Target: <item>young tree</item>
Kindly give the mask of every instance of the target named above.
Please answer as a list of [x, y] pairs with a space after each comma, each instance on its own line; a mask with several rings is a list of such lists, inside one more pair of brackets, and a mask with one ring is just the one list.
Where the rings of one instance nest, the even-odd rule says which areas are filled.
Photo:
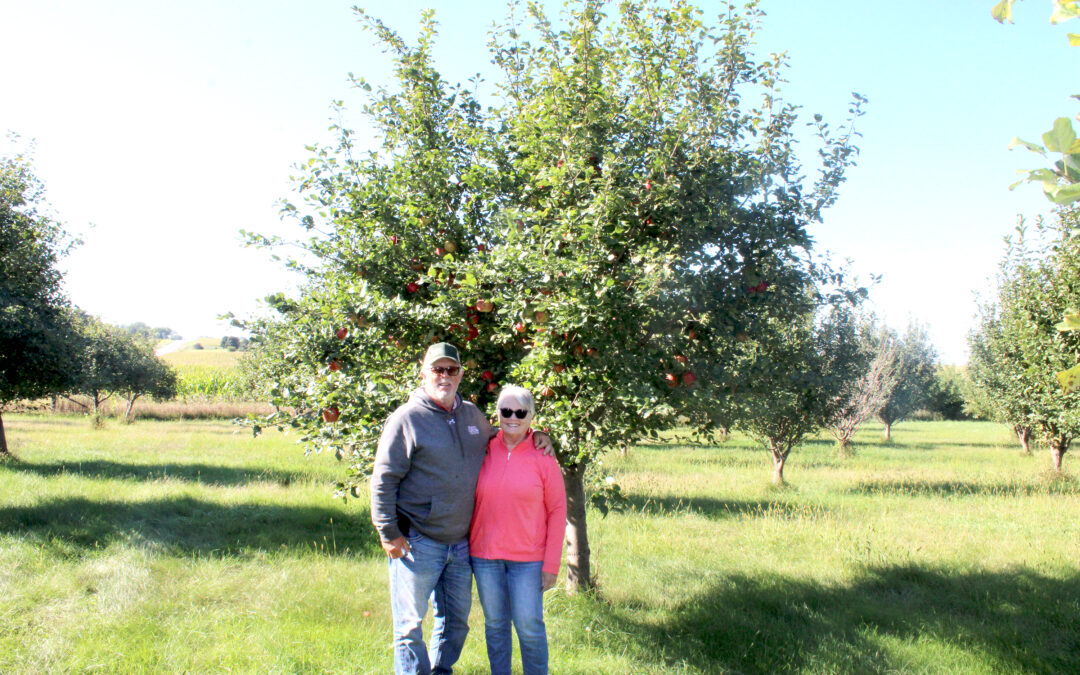
[[[298, 298], [272, 297], [278, 319], [251, 323], [279, 413], [268, 421], [301, 427], [312, 449], [350, 448], [358, 474], [340, 486], [343, 492], [361, 478], [384, 419], [416, 382], [416, 358], [432, 340], [457, 342], [470, 375], [460, 390], [485, 408], [503, 382], [519, 383], [539, 394], [538, 425], [549, 427], [558, 444], [568, 496], [568, 569], [572, 588], [591, 585], [586, 519], [587, 475], [601, 453], [673, 424], [676, 413], [707, 392], [727, 390], [711, 380], [743, 331], [744, 316], [787, 298], [786, 285], [768, 276], [810, 244], [805, 229], [829, 205], [853, 155], [850, 129], [834, 139], [819, 120], [824, 165], [820, 179], [807, 187], [793, 155], [794, 106], [782, 104], [775, 89], [782, 65], [778, 59], [755, 63], [748, 50], [759, 13], [732, 10], [715, 30], [685, 3], [628, 2], [609, 18], [597, 0], [570, 4], [562, 30], [530, 4], [527, 25], [512, 23], [495, 32], [491, 49], [502, 72], [500, 108], [484, 108], [470, 90], [445, 84], [431, 62], [434, 20], [426, 13], [417, 46], [411, 47], [379, 21], [360, 14], [394, 58], [399, 90], [376, 89], [365, 112], [383, 145], [359, 157], [345, 128], [337, 148], [316, 148], [299, 181], [307, 205], [285, 205], [314, 236], [303, 245], [310, 258], [290, 263], [309, 277]], [[763, 106], [748, 107], [746, 94], [765, 91]], [[254, 243], [278, 243], [253, 234]]]
[[1023, 230], [1011, 241], [999, 279], [998, 298], [1000, 333], [1005, 349], [1000, 351], [1016, 361], [1015, 371], [1007, 361], [995, 364], [1005, 377], [1006, 387], [1014, 389], [1010, 396], [1022, 397], [1028, 410], [1026, 418], [1038, 437], [1050, 450], [1053, 468], [1060, 472], [1064, 455], [1080, 430], [1080, 391], [1064, 389], [1053, 374], [1080, 357], [1080, 334], [1056, 330], [1058, 319], [1066, 308], [1080, 306], [1080, 240], [1069, 235], [1080, 221], [1076, 208], [1060, 209], [1057, 221], [1051, 225], [1038, 221], [1032, 238]]
[[751, 436], [762, 442], [771, 455], [774, 470], [773, 480], [776, 485], [784, 484], [783, 471], [790, 452], [808, 436], [830, 424], [848, 402], [854, 384], [867, 371], [870, 355], [857, 340], [857, 327], [850, 308], [842, 306], [823, 307], [823, 316], [811, 310], [794, 322], [777, 323], [771, 335], [748, 348], [747, 363], [754, 369], [753, 388], [742, 397], [742, 404], [748, 408], [740, 425]]
[[127, 423], [133, 422], [132, 411], [136, 400], [144, 395], [159, 400], [166, 400], [176, 396], [178, 384], [177, 373], [169, 364], [155, 355], [153, 346], [149, 341], [136, 339], [121, 345], [124, 351], [122, 362], [123, 376], [116, 392], [125, 398], [126, 403], [124, 419]]
[[894, 334], [871, 318], [859, 326], [857, 333], [858, 344], [868, 365], [861, 377], [850, 381], [841, 393], [841, 401], [836, 414], [830, 422], [829, 428], [837, 443], [839, 454], [847, 453], [853, 438], [860, 425], [875, 415], [890, 397], [897, 383], [897, 372], [900, 354], [898, 345]]
[[[968, 373], [971, 385], [965, 398], [965, 409], [972, 415], [1007, 424], [1016, 435], [1024, 454], [1031, 454], [1030, 445], [1033, 433], [1032, 409], [1026, 393], [1028, 375], [1019, 350], [1003, 333], [996, 303], [982, 306], [980, 325], [970, 333]], [[999, 286], [1006, 282], [1005, 277], [999, 277]]]
[[879, 420], [885, 425], [884, 436], [886, 440], [891, 440], [891, 430], [893, 425], [924, 405], [927, 401], [933, 384], [936, 365], [936, 351], [930, 343], [925, 328], [914, 322], [910, 322], [903, 338], [896, 338], [899, 346], [899, 357], [896, 373], [897, 382], [890, 395], [876, 413]]
[[[45, 214], [44, 190], [26, 159], [20, 156], [0, 159], [0, 410], [13, 400], [46, 396], [63, 390], [70, 384], [73, 349], [73, 333], [67, 319], [68, 301], [61, 289], [62, 276], [56, 265], [74, 244], [61, 225]], [[7, 455], [8, 448], [0, 416], [0, 454]]]

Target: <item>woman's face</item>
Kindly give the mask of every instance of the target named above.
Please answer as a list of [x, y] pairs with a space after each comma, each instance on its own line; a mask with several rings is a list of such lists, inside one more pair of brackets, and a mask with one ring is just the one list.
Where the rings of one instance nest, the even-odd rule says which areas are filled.
[[[534, 416], [515, 396], [506, 396], [499, 403], [500, 428], [507, 434], [514, 436], [525, 433], [530, 427]], [[524, 418], [519, 418], [519, 413], [524, 413]]]

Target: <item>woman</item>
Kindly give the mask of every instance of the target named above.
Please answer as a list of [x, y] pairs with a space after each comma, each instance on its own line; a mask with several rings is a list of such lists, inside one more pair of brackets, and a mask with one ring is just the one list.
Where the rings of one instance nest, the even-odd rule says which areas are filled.
[[507, 386], [500, 392], [497, 403], [501, 430], [489, 442], [479, 476], [469, 542], [473, 572], [485, 618], [485, 630], [490, 667], [493, 675], [509, 675], [511, 658], [511, 621], [518, 635], [524, 675], [546, 675], [548, 660], [547, 640], [543, 616], [542, 594], [554, 585], [559, 570], [565, 526], [566, 502], [562, 475], [555, 458], [541, 453], [534, 445], [530, 428], [535, 414], [534, 398], [528, 390], [517, 386]]

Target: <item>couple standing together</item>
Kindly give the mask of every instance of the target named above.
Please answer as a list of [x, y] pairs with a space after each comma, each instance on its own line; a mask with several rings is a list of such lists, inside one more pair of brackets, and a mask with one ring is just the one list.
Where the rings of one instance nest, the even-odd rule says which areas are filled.
[[[541, 594], [554, 585], [560, 564], [566, 513], [564, 484], [547, 435], [530, 431], [535, 409], [533, 396], [522, 387], [504, 386], [498, 397], [500, 428], [496, 434], [481, 411], [456, 393], [463, 375], [458, 349], [445, 342], [429, 347], [421, 368], [422, 386], [385, 421], [371, 479], [371, 515], [388, 558], [393, 623], [395, 672], [399, 675], [451, 673], [467, 635], [473, 576], [484, 613], [488, 656], [493, 675], [510, 674], [511, 622], [518, 633], [524, 675], [547, 674], [548, 653]], [[430, 599], [435, 612], [429, 652], [423, 640], [421, 626]]]

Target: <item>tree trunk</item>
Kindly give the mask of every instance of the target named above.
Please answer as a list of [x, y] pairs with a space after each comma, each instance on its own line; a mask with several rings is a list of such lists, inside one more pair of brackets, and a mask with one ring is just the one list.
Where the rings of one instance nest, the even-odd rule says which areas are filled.
[[891, 429], [892, 423], [890, 422], [884, 424], [884, 441], [891, 441]]
[[1028, 455], [1032, 454], [1029, 446], [1029, 442], [1032, 431], [1031, 428], [1017, 425], [1014, 430], [1022, 447], [1023, 454]]
[[1050, 447], [1054, 470], [1059, 473], [1061, 473], [1063, 457], [1067, 450], [1069, 445], [1068, 441], [1063, 441], [1055, 440]]
[[729, 435], [729, 431], [727, 427], [719, 427], [718, 431], [719, 439], [719, 443], [726, 443], [728, 439]]
[[585, 465], [580, 463], [562, 470], [567, 501], [567, 523], [565, 536], [567, 544], [567, 586], [569, 591], [574, 592], [588, 590], [593, 587], [590, 566], [590, 552], [587, 533], [586, 512], [586, 499], [584, 484]]
[[836, 447], [837, 455], [842, 458], [846, 458], [851, 456], [851, 437], [842, 435], [836, 438]]
[[125, 423], [129, 424], [133, 421], [131, 417], [132, 412], [134, 404], [139, 395], [137, 394], [131, 397], [128, 401], [124, 417]]
[[0, 455], [6, 456], [10, 455], [6, 440], [6, 438], [3, 425], [2, 414], [0, 414]]
[[773, 483], [778, 486], [784, 485], [783, 472], [784, 467], [788, 453], [780, 450], [775, 446], [771, 446], [770, 450], [774, 464]]

